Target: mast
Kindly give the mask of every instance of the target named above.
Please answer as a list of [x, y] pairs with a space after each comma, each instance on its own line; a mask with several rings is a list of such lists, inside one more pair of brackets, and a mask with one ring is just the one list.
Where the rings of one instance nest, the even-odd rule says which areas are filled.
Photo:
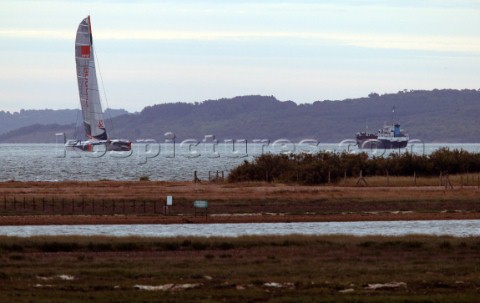
[[91, 26], [90, 16], [87, 16], [79, 25], [77, 31], [75, 45], [75, 56], [77, 77], [82, 114], [86, 137], [90, 139], [103, 140], [108, 139], [104, 123], [97, 79], [96, 74], [93, 46], [93, 40]]

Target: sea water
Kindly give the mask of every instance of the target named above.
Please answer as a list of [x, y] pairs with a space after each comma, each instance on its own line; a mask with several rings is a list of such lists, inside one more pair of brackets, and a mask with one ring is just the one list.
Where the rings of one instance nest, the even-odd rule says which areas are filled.
[[55, 236], [62, 235], [78, 235], [89, 236], [93, 235], [114, 236], [170, 237], [182, 236], [223, 237], [235, 237], [247, 235], [289, 235], [293, 234], [304, 235], [341, 235], [339, 234], [362, 236], [372, 235], [397, 236], [414, 234], [431, 235], [439, 236], [444, 235], [461, 237], [474, 236], [480, 236], [480, 220], [431, 220], [427, 221], [374, 221], [352, 222], [309, 222], [287, 223], [259, 223], [227, 224], [180, 224], [154, 225], [150, 224], [142, 225], [56, 225], [38, 226], [0, 226], [0, 235], [27, 237], [49, 235]]
[[[92, 153], [86, 152], [65, 151], [63, 144], [0, 144], [0, 181], [16, 180], [21, 181], [47, 181], [86, 180], [91, 181], [103, 179], [114, 180], [137, 180], [144, 175], [151, 180], [175, 181], [192, 180], [194, 171], [200, 179], [207, 180], [209, 175], [214, 176], [223, 173], [225, 177], [230, 170], [247, 160], [251, 160], [263, 153], [292, 153], [327, 151], [357, 153], [363, 151], [356, 149], [352, 140], [336, 144], [317, 144], [308, 141], [297, 143], [293, 143], [287, 140], [278, 140], [274, 142], [255, 143], [237, 142], [214, 144], [193, 140], [176, 144], [139, 143], [134, 144], [131, 152], [107, 152], [100, 149]], [[412, 152], [418, 154], [428, 154], [440, 148], [445, 147], [452, 149], [462, 149], [472, 152], [480, 152], [480, 144], [431, 144], [415, 143], [403, 150], [365, 150], [370, 154], [378, 156], [394, 152]]]

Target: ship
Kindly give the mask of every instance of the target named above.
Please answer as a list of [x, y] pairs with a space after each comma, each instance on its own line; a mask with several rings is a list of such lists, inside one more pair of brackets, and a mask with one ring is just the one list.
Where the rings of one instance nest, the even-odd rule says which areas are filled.
[[[367, 131], [356, 133], [356, 142], [358, 147], [362, 149], [372, 149], [376, 148], [385, 149], [396, 149], [403, 148], [407, 147], [409, 140], [409, 136], [407, 132], [403, 129], [401, 127], [397, 119], [397, 122], [389, 124], [385, 124], [383, 128], [379, 129], [377, 133], [372, 133]], [[395, 105], [392, 111], [395, 114]]]
[[90, 16], [87, 16], [79, 25], [77, 30], [75, 44], [75, 56], [77, 77], [80, 101], [82, 111], [83, 123], [87, 140], [72, 139], [66, 142], [65, 147], [71, 149], [85, 151], [94, 151], [94, 146], [104, 146], [107, 151], [131, 151], [131, 141], [124, 139], [112, 139], [108, 136], [104, 121], [97, 80], [94, 55], [92, 34]]

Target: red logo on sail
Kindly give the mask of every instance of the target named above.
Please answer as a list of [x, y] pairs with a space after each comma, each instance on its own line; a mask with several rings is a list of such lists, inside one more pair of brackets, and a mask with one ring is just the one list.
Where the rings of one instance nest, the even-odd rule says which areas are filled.
[[84, 46], [81, 46], [81, 57], [84, 58], [90, 58], [90, 46], [88, 45]]
[[98, 127], [101, 128], [105, 128], [103, 120], [99, 120], [98, 123]]

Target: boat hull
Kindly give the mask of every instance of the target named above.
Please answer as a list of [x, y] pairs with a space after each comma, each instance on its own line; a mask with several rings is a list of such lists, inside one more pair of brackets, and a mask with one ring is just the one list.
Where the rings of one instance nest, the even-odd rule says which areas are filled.
[[407, 147], [408, 143], [408, 140], [400, 140], [378, 139], [366, 139], [368, 140], [357, 139], [357, 144], [360, 149], [394, 149], [403, 148]]
[[86, 141], [72, 140], [66, 143], [65, 145], [66, 149], [83, 151], [89, 152], [93, 152], [95, 150], [95, 146], [104, 146], [106, 149], [106, 151], [131, 151], [131, 141], [123, 139], [116, 139], [114, 140], [90, 140]]

